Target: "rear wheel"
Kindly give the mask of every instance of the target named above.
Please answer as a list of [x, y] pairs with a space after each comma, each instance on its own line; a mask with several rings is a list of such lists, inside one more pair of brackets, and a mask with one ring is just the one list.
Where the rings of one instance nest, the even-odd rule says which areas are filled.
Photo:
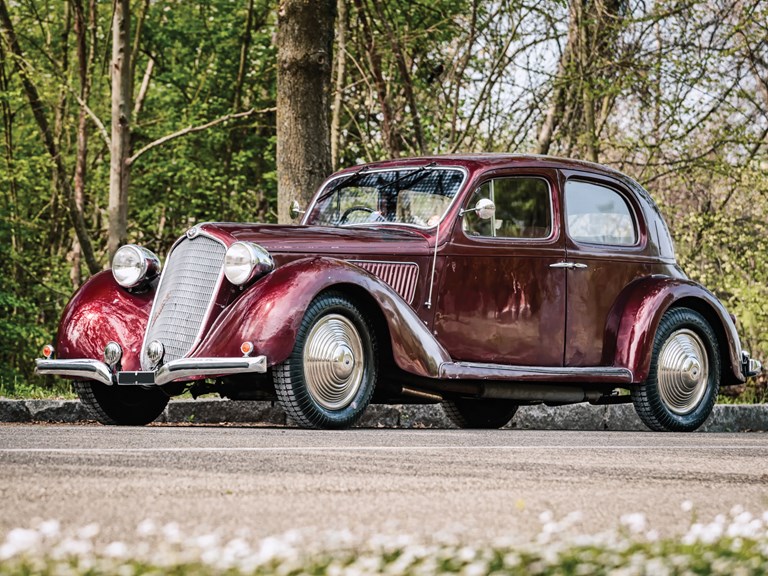
[[277, 396], [288, 416], [302, 427], [333, 429], [349, 427], [358, 420], [371, 400], [377, 379], [377, 362], [375, 333], [357, 305], [342, 293], [330, 292], [318, 296], [307, 309], [298, 332], [292, 353], [285, 361], [273, 368], [273, 379]]
[[168, 396], [159, 388], [144, 388], [137, 386], [123, 386], [115, 385], [109, 386], [95, 381], [73, 381], [73, 387], [81, 401], [96, 420], [102, 424], [113, 425], [145, 425], [155, 420], [164, 410], [169, 400]]
[[648, 379], [632, 390], [632, 399], [640, 419], [651, 429], [657, 431], [692, 431], [700, 427], [710, 415], [718, 394], [721, 370], [721, 361], [717, 345], [717, 338], [707, 320], [696, 311], [686, 308], [674, 308], [663, 315], [654, 340], [653, 352]]
[[517, 410], [518, 404], [507, 400], [493, 399], [456, 399], [444, 401], [442, 405], [447, 416], [458, 428], [485, 429], [498, 429], [509, 423]]

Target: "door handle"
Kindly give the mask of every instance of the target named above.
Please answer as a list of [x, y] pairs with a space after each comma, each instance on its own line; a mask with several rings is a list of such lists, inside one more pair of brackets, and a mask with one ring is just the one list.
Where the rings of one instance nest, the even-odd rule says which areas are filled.
[[573, 262], [557, 262], [549, 265], [549, 267], [552, 268], [577, 269], [584, 269], [588, 267], [586, 264]]

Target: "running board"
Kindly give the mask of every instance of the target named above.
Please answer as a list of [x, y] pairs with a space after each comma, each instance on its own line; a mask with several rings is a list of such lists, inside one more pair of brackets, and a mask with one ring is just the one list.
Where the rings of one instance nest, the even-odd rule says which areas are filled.
[[555, 367], [519, 366], [496, 364], [457, 362], [447, 362], [440, 365], [440, 378], [451, 380], [475, 380], [521, 382], [534, 382], [587, 384], [610, 384], [623, 385], [631, 384], [633, 380], [633, 374], [629, 369], [617, 367]]

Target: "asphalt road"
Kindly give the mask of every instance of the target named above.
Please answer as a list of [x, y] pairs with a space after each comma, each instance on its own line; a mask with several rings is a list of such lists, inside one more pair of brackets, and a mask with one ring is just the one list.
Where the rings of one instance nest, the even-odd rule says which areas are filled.
[[310, 533], [346, 530], [361, 536], [404, 533], [424, 538], [449, 531], [472, 543], [502, 538], [525, 542], [541, 531], [541, 513], [551, 511], [555, 519], [580, 511], [581, 519], [572, 530], [593, 533], [617, 526], [622, 514], [644, 512], [651, 526], [666, 536], [682, 532], [693, 515], [680, 507], [688, 500], [701, 521], [739, 505], [756, 514], [768, 510], [768, 437], [761, 434], [671, 434], [604, 432], [413, 430], [360, 430], [321, 432], [282, 428], [153, 426], [145, 428], [78, 426], [0, 425], [0, 537], [14, 527], [28, 527], [40, 519], [59, 519], [65, 527], [97, 522], [103, 528], [100, 538], [131, 541], [141, 520], [152, 519], [158, 523], [177, 522], [185, 533], [203, 534], [216, 528], [234, 532], [244, 527], [258, 538], [296, 529]]

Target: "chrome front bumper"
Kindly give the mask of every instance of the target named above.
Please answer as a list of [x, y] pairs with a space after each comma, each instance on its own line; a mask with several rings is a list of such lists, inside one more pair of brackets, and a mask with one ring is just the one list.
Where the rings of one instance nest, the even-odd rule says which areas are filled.
[[201, 377], [225, 376], [244, 373], [265, 373], [267, 369], [267, 361], [264, 355], [254, 357], [220, 358], [184, 358], [171, 361], [154, 371], [122, 371], [115, 373], [103, 362], [91, 359], [36, 359], [35, 373], [41, 375], [57, 375], [76, 379], [80, 378], [97, 381], [107, 385], [139, 385], [143, 386], [162, 385], [178, 380]]

